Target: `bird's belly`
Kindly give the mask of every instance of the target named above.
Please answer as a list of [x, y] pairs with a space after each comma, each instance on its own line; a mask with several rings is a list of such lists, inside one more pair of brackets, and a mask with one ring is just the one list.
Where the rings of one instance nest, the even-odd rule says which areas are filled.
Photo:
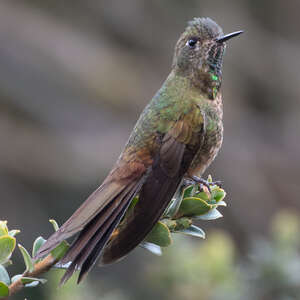
[[204, 138], [199, 149], [196, 154], [188, 170], [187, 175], [190, 176], [196, 175], [197, 176], [201, 176], [207, 168], [215, 158], [218, 152], [221, 147], [223, 138], [223, 127], [221, 121], [217, 126], [210, 130], [207, 130], [204, 136]]

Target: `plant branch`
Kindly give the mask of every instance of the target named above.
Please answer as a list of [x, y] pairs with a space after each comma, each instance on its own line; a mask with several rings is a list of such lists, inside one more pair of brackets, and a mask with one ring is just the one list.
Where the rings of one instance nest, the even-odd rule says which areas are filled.
[[49, 255], [34, 265], [34, 270], [31, 272], [27, 271], [22, 274], [22, 277], [19, 278], [15, 281], [9, 285], [9, 296], [3, 299], [5, 300], [22, 289], [23, 287], [24, 289], [24, 285], [22, 282], [22, 278], [27, 277], [37, 277], [41, 274], [45, 273], [46, 272], [54, 265], [58, 262], [58, 259], [53, 257], [50, 253]]

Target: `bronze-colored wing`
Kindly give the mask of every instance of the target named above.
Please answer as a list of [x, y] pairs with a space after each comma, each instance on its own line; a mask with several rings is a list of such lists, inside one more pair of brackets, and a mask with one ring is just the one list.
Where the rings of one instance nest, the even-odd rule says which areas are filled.
[[[161, 146], [154, 159], [152, 166], [148, 171], [145, 183], [143, 185], [139, 195], [139, 200], [132, 213], [121, 226], [117, 234], [114, 234], [112, 238], [104, 249], [101, 259], [101, 264], [109, 264], [121, 258], [127, 254], [141, 242], [151, 230], [155, 224], [159, 219], [168, 205], [181, 182], [184, 175], [188, 169], [197, 151], [201, 145], [204, 134], [203, 119], [199, 119], [196, 121], [202, 125], [196, 127], [187, 120], [178, 121], [174, 126], [161, 140]], [[83, 268], [88, 267], [83, 264]]]

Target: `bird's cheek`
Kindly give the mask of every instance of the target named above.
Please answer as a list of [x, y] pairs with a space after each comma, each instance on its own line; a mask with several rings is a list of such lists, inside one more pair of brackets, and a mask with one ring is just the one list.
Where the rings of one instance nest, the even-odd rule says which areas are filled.
[[178, 58], [178, 60], [177, 64], [180, 69], [182, 70], [186, 70], [188, 65], [188, 61], [186, 56], [182, 55]]
[[183, 71], [184, 71], [188, 69], [192, 63], [193, 61], [193, 54], [190, 49], [186, 48], [183, 48], [181, 52], [179, 56], [178, 55], [177, 66]]

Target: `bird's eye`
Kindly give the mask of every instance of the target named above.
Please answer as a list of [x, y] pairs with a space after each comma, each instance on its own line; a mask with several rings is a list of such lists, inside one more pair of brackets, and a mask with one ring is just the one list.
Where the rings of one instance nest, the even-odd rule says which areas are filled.
[[196, 38], [192, 38], [187, 41], [187, 45], [191, 48], [194, 48], [198, 40]]

